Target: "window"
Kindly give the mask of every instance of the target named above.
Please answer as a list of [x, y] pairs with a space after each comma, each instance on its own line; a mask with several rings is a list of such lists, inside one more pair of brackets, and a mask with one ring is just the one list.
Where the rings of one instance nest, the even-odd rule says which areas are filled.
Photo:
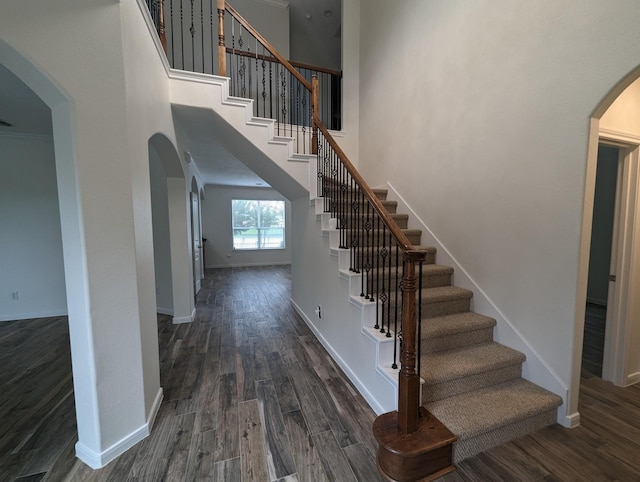
[[285, 202], [268, 200], [232, 200], [233, 249], [285, 249]]

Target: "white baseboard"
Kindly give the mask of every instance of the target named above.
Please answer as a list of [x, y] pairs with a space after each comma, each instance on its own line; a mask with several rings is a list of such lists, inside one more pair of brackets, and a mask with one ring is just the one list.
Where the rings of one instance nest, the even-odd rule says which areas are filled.
[[191, 322], [195, 319], [196, 311], [195, 307], [192, 312], [191, 316], [183, 317], [173, 317], [172, 322], [174, 324], [190, 323]]
[[290, 302], [294, 309], [301, 317], [327, 351], [345, 373], [351, 382], [355, 385], [359, 392], [377, 415], [387, 412], [355, 374], [346, 362], [342, 359], [331, 345], [315, 326], [293, 299], [291, 299]]
[[272, 262], [256, 263], [258, 262], [252, 263], [239, 263], [221, 264], [209, 265], [204, 269], [234, 268], [247, 267], [279, 266], [286, 265], [291, 265], [291, 261], [283, 261], [281, 262]]
[[5, 314], [0, 315], [0, 322], [13, 321], [24, 320], [29, 319], [42, 318], [64, 316], [68, 314], [66, 310], [48, 310], [46, 311], [21, 313]]
[[575, 413], [564, 416], [559, 422], [563, 427], [572, 429], [578, 427], [580, 424], [580, 416], [579, 412], [575, 412]]
[[80, 441], [75, 444], [76, 452], [76, 456], [83, 462], [93, 469], [100, 469], [138, 443], [148, 436], [151, 432], [151, 428], [160, 407], [163, 397], [163, 393], [162, 388], [160, 388], [154, 402], [146, 423], [133, 432], [100, 453], [90, 449]]
[[634, 385], [635, 384], [639, 382], [640, 382], [640, 372], [636, 372], [630, 374], [626, 376], [625, 385], [626, 386]]
[[149, 428], [149, 433], [153, 427], [156, 418], [161, 405], [163, 400], [163, 389], [161, 386], [158, 391], [155, 399], [147, 418], [147, 425]]
[[173, 316], [174, 312], [172, 308], [167, 308], [159, 306], [157, 306], [156, 311], [159, 314], [171, 316]]

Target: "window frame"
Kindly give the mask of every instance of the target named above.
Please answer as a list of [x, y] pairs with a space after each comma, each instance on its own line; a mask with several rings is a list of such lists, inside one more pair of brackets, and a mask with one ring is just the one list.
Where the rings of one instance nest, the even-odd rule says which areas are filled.
[[[231, 198], [232, 249], [235, 251], [254, 251], [277, 250], [283, 250], [287, 249], [286, 234], [286, 202], [281, 199], [259, 199], [237, 198]], [[255, 243], [248, 247], [243, 247], [236, 244], [237, 239], [236, 232], [244, 227], [235, 225], [235, 202], [249, 202], [256, 203], [256, 207], [257, 217], [256, 226], [248, 228], [257, 230], [256, 239]], [[260, 205], [263, 203], [282, 203], [282, 226], [261, 226], [261, 214], [262, 210]], [[281, 240], [277, 246], [269, 245], [265, 245], [264, 239], [270, 239], [262, 233], [275, 229], [282, 231], [282, 236], [275, 239]]]

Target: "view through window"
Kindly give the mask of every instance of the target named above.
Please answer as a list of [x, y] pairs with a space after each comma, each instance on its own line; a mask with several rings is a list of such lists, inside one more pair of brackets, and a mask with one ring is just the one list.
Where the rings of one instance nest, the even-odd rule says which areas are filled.
[[285, 202], [270, 200], [234, 200], [232, 201], [233, 249], [285, 249]]

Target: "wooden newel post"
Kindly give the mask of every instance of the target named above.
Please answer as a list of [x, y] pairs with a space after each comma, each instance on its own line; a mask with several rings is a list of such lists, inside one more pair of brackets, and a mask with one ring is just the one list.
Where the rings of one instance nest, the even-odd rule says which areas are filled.
[[219, 68], [218, 75], [223, 76], [227, 76], [226, 61], [226, 52], [225, 41], [224, 24], [225, 4], [225, 0], [217, 0], [218, 22], [218, 64]]
[[403, 299], [402, 336], [401, 369], [399, 374], [398, 401], [398, 422], [400, 433], [409, 434], [417, 431], [419, 412], [419, 400], [420, 380], [416, 370], [416, 351], [417, 329], [416, 295], [417, 289], [416, 264], [424, 257], [423, 253], [410, 252], [405, 254], [405, 273], [403, 279]]
[[424, 253], [416, 251], [404, 251], [403, 299], [401, 368], [398, 381], [398, 411], [386, 412], [375, 419], [373, 426], [373, 433], [379, 445], [377, 456], [377, 467], [387, 481], [432, 481], [455, 469], [453, 462], [453, 446], [457, 437], [425, 408], [419, 406], [420, 377], [416, 371], [417, 349], [417, 314], [416, 305], [418, 301], [417, 292], [417, 266], [424, 258]]
[[167, 51], [166, 32], [165, 25], [164, 2], [164, 0], [160, 0], [159, 5], [158, 31], [160, 41], [162, 46], [166, 55]]
[[318, 142], [318, 131], [315, 119], [319, 117], [318, 111], [319, 99], [319, 94], [318, 96], [319, 88], [318, 79], [317, 74], [313, 74], [312, 79], [312, 117], [312, 139], [311, 154], [317, 154]]

